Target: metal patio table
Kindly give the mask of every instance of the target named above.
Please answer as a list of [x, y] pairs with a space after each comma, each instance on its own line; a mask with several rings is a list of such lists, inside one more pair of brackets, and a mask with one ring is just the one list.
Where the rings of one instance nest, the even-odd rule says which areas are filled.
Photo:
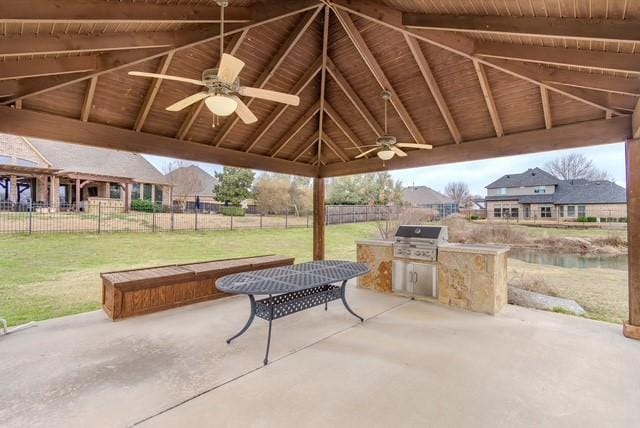
[[[247, 294], [250, 301], [250, 316], [244, 327], [235, 335], [227, 340], [228, 344], [241, 335], [249, 328], [256, 316], [269, 322], [268, 336], [264, 364], [268, 363], [271, 334], [272, 321], [285, 316], [323, 304], [327, 311], [327, 303], [340, 298], [347, 311], [362, 321], [365, 320], [355, 313], [348, 305], [345, 294], [347, 281], [370, 272], [368, 266], [364, 264], [345, 261], [329, 260], [311, 262], [282, 267], [265, 269], [234, 274], [219, 278], [216, 282], [216, 287], [221, 291], [232, 294]], [[258, 300], [254, 299], [256, 295], [267, 295], [268, 297]]]

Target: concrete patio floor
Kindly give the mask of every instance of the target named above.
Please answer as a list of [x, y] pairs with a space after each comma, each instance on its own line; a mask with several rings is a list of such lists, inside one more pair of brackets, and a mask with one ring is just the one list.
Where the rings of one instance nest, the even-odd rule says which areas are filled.
[[248, 332], [229, 346], [223, 340], [243, 326], [249, 305], [243, 297], [223, 299], [114, 323], [97, 312], [56, 319], [0, 339], [0, 426], [128, 426], [139, 423], [143, 426], [368, 426], [510, 427], [527, 426], [636, 427], [640, 396], [640, 343], [622, 337], [620, 326], [562, 315], [509, 306], [498, 316], [471, 313], [353, 288], [348, 291], [353, 309], [368, 319], [362, 325], [345, 311], [340, 302], [332, 302], [327, 313], [320, 307], [275, 321], [270, 365], [262, 367], [267, 323], [258, 319]]

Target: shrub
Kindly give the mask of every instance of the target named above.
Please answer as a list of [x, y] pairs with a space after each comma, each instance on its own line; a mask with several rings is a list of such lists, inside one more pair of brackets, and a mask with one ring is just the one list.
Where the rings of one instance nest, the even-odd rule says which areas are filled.
[[161, 203], [153, 203], [149, 200], [134, 199], [131, 203], [131, 210], [136, 211], [151, 212], [155, 211], [156, 212], [162, 212], [162, 207]]
[[246, 211], [244, 208], [240, 207], [229, 206], [225, 206], [221, 208], [221, 212], [223, 216], [245, 216]]
[[471, 215], [473, 216], [470, 216], [470, 220], [479, 220], [479, 216], [475, 215]]
[[586, 217], [582, 216], [584, 217], [579, 217], [577, 218], [577, 222], [588, 223], [593, 223], [597, 222], [597, 219], [598, 218], [589, 216], [590, 217]]

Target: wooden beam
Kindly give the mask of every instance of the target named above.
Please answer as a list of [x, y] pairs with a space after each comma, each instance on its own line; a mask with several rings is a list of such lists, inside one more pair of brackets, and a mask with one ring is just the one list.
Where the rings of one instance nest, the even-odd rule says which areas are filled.
[[325, 103], [324, 109], [327, 114], [336, 125], [347, 138], [360, 153], [364, 153], [360, 146], [364, 145], [350, 127], [335, 110], [329, 103]]
[[[157, 94], [164, 79], [152, 79], [149, 89], [148, 89], [134, 124], [134, 130], [139, 132], [141, 130], [154, 102]], [[163, 57], [156, 71], [159, 74], [166, 74], [172, 60], [174, 53], [171, 52], [164, 57]]]
[[640, 55], [610, 52], [584, 50], [568, 49], [557, 47], [550, 47], [522, 45], [506, 43], [486, 42], [475, 42], [475, 52], [476, 56], [506, 59], [557, 65], [586, 67], [599, 70], [640, 73]]
[[637, 77], [629, 78], [619, 77], [597, 73], [591, 73], [545, 67], [541, 67], [541, 71], [540, 78], [547, 83], [554, 83], [576, 87], [634, 96], [640, 96], [640, 81]]
[[[286, 110], [290, 106], [286, 104], [278, 104], [266, 120], [263, 120], [258, 128], [254, 133], [247, 144], [243, 148], [244, 151], [249, 152], [255, 147], [260, 140], [276, 122]], [[307, 70], [305, 74], [300, 78], [291, 90], [290, 93], [297, 95], [301, 94], [321, 70], [322, 62], [321, 56], [319, 56]]]
[[564, 86], [552, 83], [548, 85], [551, 88], [560, 88], [568, 93], [572, 94], [579, 98], [591, 100], [601, 106], [605, 106], [618, 114], [626, 114], [633, 111], [638, 98], [633, 96], [605, 92], [576, 87]]
[[323, 143], [328, 146], [331, 151], [343, 162], [347, 162], [351, 157], [331, 139], [327, 134], [323, 132], [321, 137]]
[[360, 114], [365, 122], [378, 137], [384, 134], [384, 131], [356, 92], [344, 77], [330, 58], [327, 58], [327, 69], [329, 73], [338, 86]]
[[81, 121], [87, 122], [90, 114], [93, 103], [93, 99], [95, 91], [97, 85], [98, 77], [94, 77], [89, 80], [86, 91], [81, 112]]
[[406, 34], [402, 34], [418, 66], [423, 77], [429, 88], [439, 110], [449, 130], [454, 141], [458, 144], [462, 142], [462, 137], [458, 128], [438, 85], [437, 81], [421, 48], [418, 41], [414, 38]]
[[305, 164], [227, 149], [219, 148], [208, 145], [178, 140], [174, 138], [134, 131], [102, 124], [88, 122], [27, 110], [20, 110], [8, 107], [0, 107], [0, 132], [28, 137], [54, 140], [89, 146], [191, 160], [245, 168], [249, 168], [305, 176], [317, 176], [317, 169]]
[[324, 135], [324, 116], [326, 80], [326, 75], [328, 52], [329, 23], [330, 17], [330, 10], [328, 5], [325, 5], [324, 10], [323, 30], [322, 49], [322, 63], [321, 74], [320, 93], [319, 98], [320, 102], [318, 124], [318, 147], [317, 145], [318, 160], [321, 161], [322, 149], [322, 144]]
[[403, 25], [408, 28], [419, 29], [428, 29], [475, 33], [491, 33], [521, 36], [548, 37], [563, 37], [575, 39], [581, 39], [611, 41], [640, 41], [640, 22], [629, 20], [572, 18], [562, 17], [486, 16], [464, 15], [445, 15], [410, 13], [404, 13], [402, 19]]
[[486, 73], [482, 64], [474, 60], [473, 63], [481, 88], [492, 122], [497, 137], [501, 137], [505, 134], [500, 120], [499, 115], [492, 92]]
[[[111, 52], [99, 56], [98, 67], [96, 71], [82, 75], [77, 78], [62, 77], [29, 79], [30, 83], [22, 85], [10, 98], [1, 102], [3, 104], [9, 104], [18, 99], [59, 88], [98, 75], [128, 67], [152, 59], [158, 58], [177, 51], [219, 39], [219, 29], [217, 24], [201, 26], [196, 30], [173, 32], [175, 39], [171, 46], [146, 50], [139, 52]], [[317, 0], [294, 0], [275, 4], [251, 6], [257, 19], [250, 23], [240, 24], [230, 24], [230, 28], [225, 27], [225, 35], [227, 36], [279, 20], [318, 7]]]
[[[321, 7], [319, 7], [314, 10], [309, 11], [301, 17], [297, 25], [290, 34], [258, 78], [253, 84], [252, 87], [264, 88], [277, 72], [279, 68], [315, 19]], [[224, 141], [240, 119], [237, 115], [234, 115], [227, 119], [221, 129], [216, 135], [215, 147], [219, 147]], [[250, 98], [245, 104], [249, 107], [255, 102], [256, 98]]]
[[[175, 137], [181, 140], [186, 139], [186, 138], [191, 128], [198, 117], [204, 106], [204, 100], [203, 100], [189, 107], [189, 111], [181, 125]], [[248, 33], [248, 30], [244, 30], [243, 32], [234, 34], [229, 42], [225, 46], [225, 52], [233, 56], [235, 56], [238, 50]]]
[[[1, 0], [0, 5], [0, 22], [51, 23], [61, 22], [66, 23], [80, 22], [85, 23], [127, 23], [136, 22], [159, 23], [220, 23], [220, 8], [207, 5], [152, 4], [144, 2], [105, 2], [101, 0], [84, 0], [80, 2], [73, 0]], [[247, 22], [253, 19], [250, 8], [236, 7], [226, 7], [225, 12], [225, 22]]]
[[311, 106], [296, 123], [296, 126], [292, 127], [279, 141], [269, 152], [269, 156], [276, 157], [281, 150], [295, 137], [298, 133], [320, 110], [320, 102], [319, 100]]
[[555, 126], [551, 129], [546, 129], [510, 134], [499, 138], [497, 137], [435, 147], [431, 150], [425, 150], [413, 151], [409, 156], [401, 158], [395, 158], [383, 164], [377, 159], [356, 160], [345, 163], [336, 163], [328, 165], [321, 170], [321, 176], [327, 177], [365, 173], [377, 171], [438, 165], [464, 161], [487, 159], [509, 156], [622, 142], [631, 137], [631, 116], [619, 116], [608, 120], [602, 119], [561, 126]]
[[640, 141], [636, 139], [626, 141], [626, 178], [627, 200], [627, 215], [628, 223], [627, 227], [628, 245], [628, 271], [629, 303], [629, 319], [624, 323], [623, 332], [626, 337], [640, 340], [640, 170], [637, 168], [640, 163]]
[[0, 62], [0, 80], [27, 78], [74, 73], [85, 72], [95, 70], [97, 66], [97, 60], [96, 56], [78, 56], [76, 57], [55, 58], [33, 59], [28, 59], [17, 61], [10, 61]]
[[313, 260], [324, 260], [325, 256], [325, 178], [314, 177], [313, 182]]
[[636, 104], [636, 106], [632, 115], [632, 127], [633, 133], [632, 135], [634, 139], [640, 139], [640, 99]]
[[390, 100], [395, 109], [416, 142], [426, 144], [428, 144], [420, 132], [400, 98], [393, 88], [392, 84], [388, 79], [351, 18], [345, 10], [339, 9], [334, 9], [338, 18], [346, 32], [363, 59], [382, 88], [389, 91], [392, 96]]
[[313, 133], [300, 147], [294, 154], [291, 158], [290, 160], [296, 162], [309, 150], [314, 146], [318, 139], [318, 138], [317, 134]]
[[540, 89], [541, 99], [543, 108], [543, 112], [545, 124], [546, 129], [551, 129], [552, 125], [552, 121], [551, 110], [548, 92], [546, 87], [541, 86]]

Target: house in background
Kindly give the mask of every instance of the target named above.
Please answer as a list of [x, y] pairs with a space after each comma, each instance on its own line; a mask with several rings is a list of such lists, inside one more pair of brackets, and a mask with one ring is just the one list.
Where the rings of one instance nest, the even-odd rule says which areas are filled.
[[592, 217], [600, 220], [613, 221], [625, 221], [627, 216], [626, 195], [626, 189], [612, 182], [604, 180], [595, 181], [581, 180], [562, 180], [539, 168], [533, 168], [519, 174], [510, 174], [504, 176], [487, 186], [487, 212], [488, 218], [512, 218], [554, 220], [574, 220]]
[[206, 212], [217, 212], [220, 204], [215, 198], [214, 188], [217, 184], [216, 178], [194, 164], [189, 166], [176, 168], [165, 175], [167, 182], [171, 184], [173, 188], [173, 192], [172, 197], [174, 206], [178, 206], [183, 210], [193, 210], [195, 206], [196, 197], [199, 197], [200, 209]]
[[26, 138], [0, 133], [0, 206], [4, 209], [43, 209], [55, 211], [60, 210], [86, 210], [99, 201], [109, 201], [111, 208], [119, 204], [124, 210], [129, 208], [132, 200], [141, 199], [168, 204], [170, 197], [170, 186], [164, 176], [143, 157], [139, 154], [45, 140]]
[[403, 189], [403, 200], [405, 205], [408, 206], [433, 210], [434, 216], [438, 218], [444, 218], [452, 214], [459, 212], [459, 207], [456, 202], [444, 195], [426, 186], [409, 186]]

